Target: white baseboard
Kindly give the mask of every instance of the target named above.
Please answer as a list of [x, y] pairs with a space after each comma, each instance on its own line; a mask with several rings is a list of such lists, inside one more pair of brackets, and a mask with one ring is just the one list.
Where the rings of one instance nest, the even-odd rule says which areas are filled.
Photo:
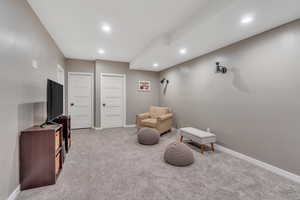
[[19, 194], [20, 192], [20, 184], [10, 195], [7, 199], [8, 200], [15, 200]]
[[132, 124], [130, 125], [126, 125], [123, 127], [128, 128], [136, 127], [136, 124]]
[[[136, 125], [134, 124], [130, 124], [132, 125], [125, 125], [124, 128], [129, 128], [136, 127]], [[101, 127], [93, 127], [93, 129], [98, 130], [103, 130], [103, 128]]]
[[216, 145], [216, 149], [220, 150], [219, 151], [227, 153], [233, 156], [249, 162], [253, 164], [261, 167], [278, 175], [282, 176], [295, 182], [300, 183], [300, 176], [287, 171], [282, 169], [266, 163], [248, 156], [238, 152], [232, 150], [227, 148], [220, 145]]

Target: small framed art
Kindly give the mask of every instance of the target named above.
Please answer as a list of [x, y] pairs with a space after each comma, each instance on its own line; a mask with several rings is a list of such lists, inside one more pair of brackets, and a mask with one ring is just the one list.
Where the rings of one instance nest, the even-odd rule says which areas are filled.
[[143, 81], [139, 80], [138, 83], [138, 90], [141, 91], [147, 91], [145, 92], [150, 91], [151, 91], [151, 82], [149, 81]]

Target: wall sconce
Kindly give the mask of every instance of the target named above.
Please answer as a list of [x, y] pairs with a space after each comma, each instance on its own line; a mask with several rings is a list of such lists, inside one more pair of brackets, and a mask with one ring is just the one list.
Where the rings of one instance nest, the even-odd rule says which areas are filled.
[[164, 84], [165, 81], [168, 85], [169, 84], [169, 80], [168, 80], [164, 78], [159, 82], [162, 84]]
[[223, 73], [223, 74], [227, 73], [227, 68], [225, 66], [221, 66], [219, 62], [216, 62], [216, 73]]

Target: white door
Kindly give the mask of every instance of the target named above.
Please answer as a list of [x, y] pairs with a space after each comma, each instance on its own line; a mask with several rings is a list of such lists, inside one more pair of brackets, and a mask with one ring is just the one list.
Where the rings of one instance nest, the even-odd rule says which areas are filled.
[[92, 112], [93, 106], [93, 78], [92, 74], [83, 74], [69, 73], [68, 90], [68, 101], [69, 115], [71, 115], [71, 128], [73, 129], [86, 128], [91, 128], [92, 126], [93, 116]]
[[104, 128], [123, 127], [125, 124], [125, 78], [126, 80], [125, 75], [121, 74], [106, 74], [102, 73], [101, 76], [101, 127]]

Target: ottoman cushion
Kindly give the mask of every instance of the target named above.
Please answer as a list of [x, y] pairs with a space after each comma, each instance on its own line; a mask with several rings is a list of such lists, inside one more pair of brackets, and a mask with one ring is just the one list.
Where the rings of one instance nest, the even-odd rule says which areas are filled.
[[212, 133], [207, 132], [194, 128], [190, 127], [180, 128], [179, 134], [184, 137], [191, 139], [191, 140], [200, 144], [204, 144], [215, 143], [216, 141], [216, 135]]
[[148, 128], [141, 128], [138, 133], [137, 138], [138, 136], [138, 141], [140, 144], [149, 145], [153, 145], [158, 143], [160, 138], [160, 134], [159, 133], [156, 129]]
[[193, 163], [194, 162], [194, 158], [193, 153], [189, 147], [186, 144], [182, 143], [175, 142], [168, 145], [164, 154], [164, 160], [168, 163], [172, 165], [179, 166], [187, 166]]

